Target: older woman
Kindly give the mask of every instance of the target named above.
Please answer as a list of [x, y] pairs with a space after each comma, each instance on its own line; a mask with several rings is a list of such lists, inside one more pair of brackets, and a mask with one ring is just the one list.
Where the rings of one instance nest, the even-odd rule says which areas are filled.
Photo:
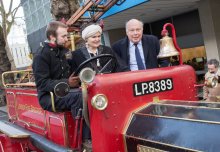
[[[117, 72], [128, 71], [129, 69], [117, 55], [115, 54], [114, 53], [110, 47], [105, 46], [101, 45], [101, 38], [102, 30], [100, 26], [98, 25], [93, 24], [88, 26], [82, 31], [82, 37], [85, 41], [86, 42], [85, 47], [73, 51], [72, 55], [72, 59], [70, 63], [72, 68], [72, 71], [75, 71], [80, 64], [89, 59], [96, 56], [103, 54], [109, 54], [116, 58], [116, 60], [112, 60], [116, 63], [110, 63], [110, 67], [114, 64], [116, 65], [116, 69], [113, 71], [109, 70], [109, 68], [106, 68], [110, 71], [113, 72]], [[95, 59], [93, 65], [95, 62], [95, 66], [102, 68], [106, 62], [104, 62], [108, 59], [99, 58], [101, 59]], [[105, 72], [109, 72], [107, 71], [102, 71]], [[89, 66], [89, 65], [90, 64], [86, 65]]]

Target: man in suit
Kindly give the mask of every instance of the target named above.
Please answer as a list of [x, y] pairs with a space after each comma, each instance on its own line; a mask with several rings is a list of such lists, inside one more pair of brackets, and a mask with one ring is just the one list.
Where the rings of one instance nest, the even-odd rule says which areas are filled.
[[[132, 71], [137, 70], [149, 69], [158, 67], [158, 61], [157, 56], [159, 53], [160, 48], [158, 38], [152, 35], [143, 35], [143, 22], [140, 21], [136, 19], [130, 19], [126, 24], [126, 31], [127, 37], [118, 41], [112, 45], [112, 48], [121, 59], [125, 61], [125, 62]], [[160, 67], [168, 66], [168, 61], [166, 60], [161, 60]]]

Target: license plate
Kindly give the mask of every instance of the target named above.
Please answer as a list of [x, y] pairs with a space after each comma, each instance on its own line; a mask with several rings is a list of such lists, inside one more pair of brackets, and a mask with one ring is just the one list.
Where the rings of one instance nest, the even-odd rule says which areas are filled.
[[165, 78], [167, 79], [163, 79], [148, 81], [144, 82], [136, 83], [133, 84], [133, 88], [134, 96], [140, 96], [150, 94], [161, 92], [172, 90], [173, 90], [173, 82], [172, 78]]

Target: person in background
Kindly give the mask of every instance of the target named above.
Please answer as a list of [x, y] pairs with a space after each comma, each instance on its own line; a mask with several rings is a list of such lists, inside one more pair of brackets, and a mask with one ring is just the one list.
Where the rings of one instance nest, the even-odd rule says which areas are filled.
[[205, 84], [207, 83], [208, 79], [213, 78], [213, 77], [217, 79], [218, 81], [218, 82], [217, 86], [212, 88], [213, 87], [204, 86], [203, 89], [203, 99], [207, 101], [211, 101], [215, 102], [220, 101], [220, 83], [219, 85], [220, 79], [220, 74], [219, 65], [219, 61], [218, 61], [215, 59], [212, 59], [208, 60], [207, 64], [208, 68], [208, 72], [205, 75]]
[[[114, 72], [118, 72], [129, 71], [129, 69], [121, 59], [113, 52], [111, 48], [103, 45], [101, 45], [101, 38], [102, 30], [100, 26], [95, 24], [91, 24], [83, 29], [82, 32], [82, 37], [85, 41], [85, 47], [80, 48], [72, 52], [72, 60], [70, 60], [70, 63], [73, 70], [72, 71], [75, 69], [82, 63], [88, 59], [103, 54], [109, 54], [115, 57], [116, 58], [115, 62], [117, 63], [110, 63], [112, 64], [116, 64], [116, 71]], [[100, 67], [100, 69], [102, 68], [104, 63], [105, 63], [105, 59], [97, 59], [96, 63], [95, 63], [98, 68]], [[113, 70], [110, 68], [114, 66], [110, 66], [109, 71]], [[104, 71], [104, 72], [108, 72], [108, 71]]]
[[126, 31], [127, 37], [124, 38], [118, 41], [112, 45], [112, 48], [115, 53], [125, 62], [132, 71], [135, 70], [142, 70], [146, 69], [157, 68], [160, 63], [160, 67], [164, 67], [169, 65], [168, 61], [163, 59], [158, 62], [157, 56], [158, 56], [160, 49], [159, 41], [158, 41], [157, 37], [156, 37], [152, 35], [143, 35], [143, 22], [140, 21], [136, 19], [130, 19], [126, 24]]
[[[82, 109], [82, 95], [80, 90], [78, 89], [80, 80], [77, 76], [73, 76], [70, 71], [70, 67], [67, 60], [71, 58], [71, 53], [63, 45], [68, 41], [67, 36], [67, 26], [61, 22], [54, 21], [49, 23], [46, 30], [46, 35], [49, 42], [45, 42], [34, 57], [32, 66], [36, 84], [38, 95], [39, 102], [41, 106], [44, 110], [53, 111], [53, 109], [51, 101], [50, 92], [54, 92], [55, 87], [60, 84], [64, 83], [68, 84], [71, 88], [76, 88], [63, 97], [61, 97], [54, 95], [55, 109], [58, 111], [71, 111], [73, 118], [75, 118], [79, 109]], [[91, 144], [89, 145], [91, 137], [90, 130], [84, 122], [83, 129], [83, 140], [84, 144], [91, 146]]]

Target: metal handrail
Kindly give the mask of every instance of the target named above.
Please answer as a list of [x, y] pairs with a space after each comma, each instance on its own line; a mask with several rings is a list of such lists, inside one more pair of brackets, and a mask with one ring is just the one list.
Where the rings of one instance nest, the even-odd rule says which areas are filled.
[[[33, 75], [33, 73], [32, 69], [28, 69], [30, 70], [24, 70], [10, 71], [4, 72], [2, 75], [2, 83], [4, 87], [14, 86], [29, 87], [34, 87], [36, 86], [34, 82], [31, 79]], [[16, 80], [12, 83], [6, 83], [6, 78], [7, 80], [6, 76], [9, 74], [20, 74], [18, 73], [23, 74], [24, 74], [20, 79], [16, 81]], [[26, 79], [29, 81], [27, 82], [22, 83], [22, 82], [25, 78]]]

